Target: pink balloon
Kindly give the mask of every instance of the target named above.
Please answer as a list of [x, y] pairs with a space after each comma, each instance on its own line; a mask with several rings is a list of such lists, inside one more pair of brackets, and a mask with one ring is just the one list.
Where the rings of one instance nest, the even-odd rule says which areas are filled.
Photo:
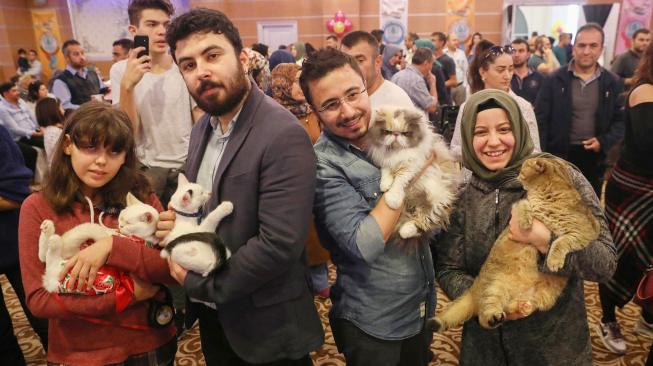
[[330, 32], [334, 32], [334, 27], [335, 21], [336, 20], [332, 19], [328, 21], [327, 20], [326, 26], [328, 31]]
[[352, 29], [353, 25], [351, 21], [349, 19], [345, 19], [344, 24], [345, 28], [345, 32], [347, 32]]
[[344, 13], [340, 10], [338, 10], [335, 15], [335, 17], [334, 17], [336, 21], [342, 21], [346, 18], [345, 17]]

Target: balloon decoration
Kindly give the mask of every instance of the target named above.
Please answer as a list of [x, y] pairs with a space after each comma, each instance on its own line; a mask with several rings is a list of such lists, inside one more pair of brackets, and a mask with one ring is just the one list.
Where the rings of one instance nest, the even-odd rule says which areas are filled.
[[347, 19], [343, 12], [339, 9], [335, 14], [333, 18], [326, 22], [326, 26], [327, 30], [331, 33], [335, 34], [340, 38], [346, 33], [351, 30], [353, 25], [349, 19]]

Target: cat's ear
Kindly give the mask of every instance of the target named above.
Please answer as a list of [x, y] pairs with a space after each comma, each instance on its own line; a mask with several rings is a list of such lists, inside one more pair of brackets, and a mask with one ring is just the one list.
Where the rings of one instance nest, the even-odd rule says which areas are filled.
[[423, 118], [424, 117], [423, 112], [413, 108], [405, 108], [404, 111], [404, 118], [406, 122], [411, 124], [420, 122]]
[[179, 173], [178, 180], [178, 187], [183, 186], [188, 184], [188, 180], [184, 174], [183, 173]]
[[543, 174], [546, 169], [546, 164], [542, 161], [538, 159], [538, 160], [535, 161], [534, 167], [538, 174]]
[[126, 198], [126, 205], [129, 206], [140, 204], [142, 204], [142, 202], [135, 197], [131, 192], [128, 192]]

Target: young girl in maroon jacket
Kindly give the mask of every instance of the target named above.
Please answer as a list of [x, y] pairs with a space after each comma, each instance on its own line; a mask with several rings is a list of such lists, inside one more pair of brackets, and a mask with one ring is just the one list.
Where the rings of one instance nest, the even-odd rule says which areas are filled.
[[46, 219], [54, 221], [55, 233], [59, 235], [84, 222], [100, 222], [110, 228], [117, 228], [117, 214], [125, 205], [126, 192], [131, 192], [139, 199], [163, 211], [158, 198], [152, 193], [148, 181], [136, 168], [136, 158], [132, 128], [128, 116], [121, 111], [100, 103], [87, 103], [74, 113], [66, 123], [61, 137], [55, 149], [50, 174], [42, 192], [33, 194], [24, 201], [21, 211], [19, 226], [19, 249], [21, 270], [28, 306], [35, 316], [49, 319], [49, 345], [47, 360], [50, 365], [173, 365], [176, 348], [175, 326], [152, 327], [148, 321], [150, 308], [154, 303], [148, 300], [158, 296], [159, 286], [153, 284], [172, 283], [166, 262], [159, 257], [159, 252], [142, 244], [120, 236], [110, 236], [84, 248], [68, 261], [60, 276], [60, 280], [69, 272], [69, 290], [85, 291], [87, 284], [93, 284], [98, 270], [105, 264], [129, 274], [133, 282], [133, 289], [90, 296], [48, 293], [43, 287], [41, 279], [46, 266], [38, 258], [38, 244], [41, 223]]

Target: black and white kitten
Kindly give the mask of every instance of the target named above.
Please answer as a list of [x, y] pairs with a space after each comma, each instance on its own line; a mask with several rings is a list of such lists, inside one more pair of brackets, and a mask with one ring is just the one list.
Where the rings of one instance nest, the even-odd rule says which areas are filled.
[[[380, 190], [385, 192], [386, 203], [390, 208], [397, 209], [405, 202], [404, 208], [395, 230], [402, 239], [416, 238], [448, 225], [452, 205], [456, 197], [458, 170], [444, 140], [432, 130], [422, 111], [412, 108], [382, 106], [377, 110], [366, 137], [366, 144], [370, 158], [381, 170]], [[423, 168], [432, 154], [436, 157], [431, 164], [416, 181], [412, 182], [417, 173]]]
[[170, 258], [186, 269], [205, 276], [222, 266], [231, 254], [215, 232], [221, 220], [233, 212], [233, 204], [227, 201], [223, 202], [207, 215], [202, 222], [198, 223], [202, 208], [210, 197], [210, 192], [205, 192], [201, 185], [189, 182], [185, 175], [180, 173], [178, 179], [178, 186], [170, 201], [172, 207], [176, 213], [175, 223], [173, 228], [163, 241], [164, 248], [161, 252], [161, 258]]

